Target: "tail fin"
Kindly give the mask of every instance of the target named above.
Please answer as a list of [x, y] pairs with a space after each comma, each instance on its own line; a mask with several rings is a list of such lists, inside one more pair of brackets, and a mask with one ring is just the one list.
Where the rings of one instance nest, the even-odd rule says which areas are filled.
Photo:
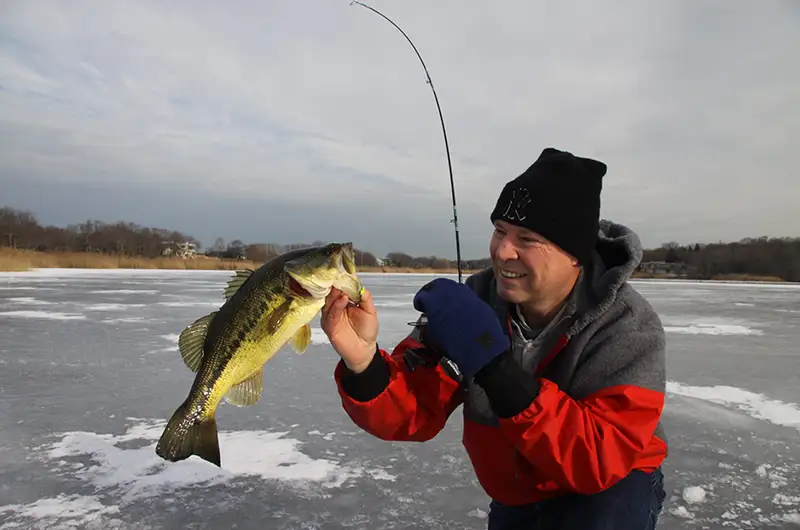
[[198, 422], [193, 421], [188, 415], [189, 409], [188, 403], [183, 403], [174, 413], [170, 419], [156, 447], [157, 455], [169, 461], [178, 461], [183, 460], [194, 454], [207, 461], [221, 467], [216, 420], [213, 416]]

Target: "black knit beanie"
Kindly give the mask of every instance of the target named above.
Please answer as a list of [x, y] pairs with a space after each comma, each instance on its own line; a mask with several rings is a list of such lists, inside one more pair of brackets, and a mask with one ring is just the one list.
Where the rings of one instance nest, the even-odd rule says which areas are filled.
[[546, 148], [539, 157], [525, 172], [505, 185], [490, 216], [491, 221], [501, 220], [534, 231], [572, 255], [583, 265], [589, 262], [599, 232], [600, 196], [602, 181], [607, 169], [606, 164], [596, 160], [580, 157], [552, 148]]

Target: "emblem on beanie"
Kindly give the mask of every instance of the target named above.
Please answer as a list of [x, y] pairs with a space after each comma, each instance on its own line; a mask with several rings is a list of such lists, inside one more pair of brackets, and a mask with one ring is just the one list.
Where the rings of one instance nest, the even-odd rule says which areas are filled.
[[502, 215], [504, 219], [523, 221], [528, 217], [524, 210], [531, 201], [530, 195], [527, 188], [518, 188], [512, 191], [509, 201]]

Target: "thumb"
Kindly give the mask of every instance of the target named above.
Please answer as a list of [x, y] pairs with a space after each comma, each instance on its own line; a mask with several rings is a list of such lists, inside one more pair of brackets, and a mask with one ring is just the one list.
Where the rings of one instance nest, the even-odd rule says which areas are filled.
[[373, 315], [377, 315], [377, 311], [374, 305], [372, 295], [368, 289], [364, 288], [364, 291], [362, 295], [361, 300], [358, 305], [360, 309], [364, 311]]

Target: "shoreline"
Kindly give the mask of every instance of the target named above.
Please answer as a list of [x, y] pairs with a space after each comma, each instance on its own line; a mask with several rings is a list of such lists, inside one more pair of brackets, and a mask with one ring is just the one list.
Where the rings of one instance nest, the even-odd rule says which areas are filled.
[[[0, 272], [13, 272], [18, 273], [33, 272], [37, 269], [112, 269], [123, 270], [127, 269], [152, 270], [227, 270], [232, 271], [243, 268], [258, 268], [263, 262], [202, 257], [188, 258], [167, 257], [153, 258], [87, 253], [89, 252], [46, 252], [14, 249], [3, 247], [0, 251]], [[635, 280], [658, 280], [790, 284], [781, 278], [740, 274], [717, 275], [710, 278], [683, 276], [635, 271], [631, 278]], [[458, 270], [454, 267], [437, 269], [431, 268], [397, 267], [382, 266], [372, 267], [358, 267], [359, 273], [420, 274], [457, 274]], [[479, 271], [478, 269], [462, 269], [462, 275], [468, 276]]]

